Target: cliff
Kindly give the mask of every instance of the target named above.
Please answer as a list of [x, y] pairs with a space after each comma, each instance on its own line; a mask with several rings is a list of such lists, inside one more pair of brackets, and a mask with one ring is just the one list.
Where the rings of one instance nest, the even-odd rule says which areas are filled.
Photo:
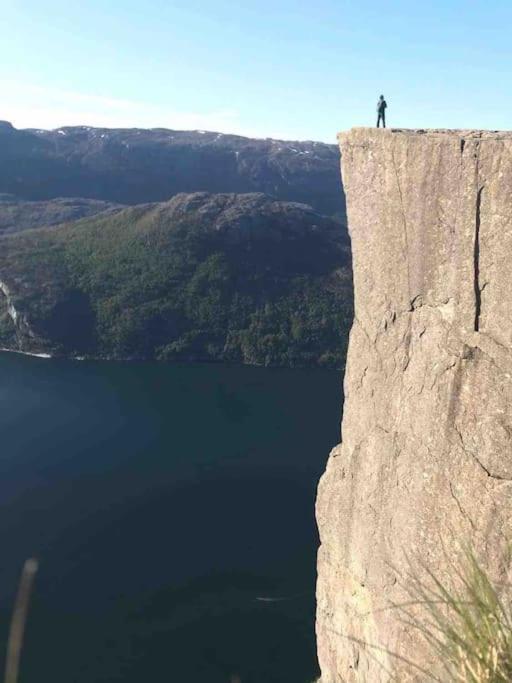
[[506, 578], [506, 541], [512, 539], [512, 225], [512, 134], [474, 131], [421, 131], [357, 129], [340, 136], [343, 176], [353, 254], [355, 298], [355, 318], [351, 332], [346, 373], [342, 444], [333, 451], [319, 488], [317, 514], [320, 533], [317, 634], [322, 683], [342, 681], [388, 682], [392, 673], [400, 680], [426, 680], [426, 674], [414, 674], [402, 657], [429, 668], [434, 666], [418, 632], [405, 625], [393, 605], [406, 599], [409, 568], [420, 577], [425, 566], [442, 578], [454, 573], [447, 568], [462, 543], [471, 543], [492, 577], [500, 582]]

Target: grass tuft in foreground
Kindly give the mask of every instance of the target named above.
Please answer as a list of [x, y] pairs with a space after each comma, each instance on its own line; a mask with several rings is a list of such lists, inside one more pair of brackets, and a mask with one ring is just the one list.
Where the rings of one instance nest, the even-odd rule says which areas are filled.
[[[411, 592], [411, 604], [400, 607], [408, 625], [421, 631], [434, 653], [433, 659], [439, 662], [439, 675], [432, 678], [445, 683], [509, 683], [512, 679], [512, 594], [510, 586], [495, 586], [472, 552], [466, 551], [460, 568], [454, 568], [456, 589], [450, 587], [429, 571], [429, 585], [414, 578]], [[408, 608], [412, 605], [420, 607], [420, 611], [413, 614]]]

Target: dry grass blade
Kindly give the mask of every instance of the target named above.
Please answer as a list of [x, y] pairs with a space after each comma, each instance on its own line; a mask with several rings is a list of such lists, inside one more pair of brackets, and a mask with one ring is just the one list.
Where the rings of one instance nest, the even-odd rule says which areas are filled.
[[25, 562], [22, 572], [18, 591], [12, 617], [7, 648], [6, 663], [4, 683], [17, 683], [18, 679], [20, 658], [27, 616], [33, 584], [38, 568], [38, 562], [34, 559], [30, 559]]

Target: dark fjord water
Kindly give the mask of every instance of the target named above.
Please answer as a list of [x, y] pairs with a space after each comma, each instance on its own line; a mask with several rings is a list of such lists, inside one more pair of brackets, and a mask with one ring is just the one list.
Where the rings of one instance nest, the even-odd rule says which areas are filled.
[[23, 559], [35, 555], [41, 559], [24, 651], [21, 683], [161, 683], [228, 683], [238, 676], [242, 683], [309, 683], [316, 673], [313, 612], [317, 537], [314, 516], [315, 489], [329, 450], [337, 442], [342, 383], [337, 372], [220, 367], [62, 362], [0, 354], [0, 417], [2, 444], [0, 455], [0, 640], [5, 643], [10, 608]]

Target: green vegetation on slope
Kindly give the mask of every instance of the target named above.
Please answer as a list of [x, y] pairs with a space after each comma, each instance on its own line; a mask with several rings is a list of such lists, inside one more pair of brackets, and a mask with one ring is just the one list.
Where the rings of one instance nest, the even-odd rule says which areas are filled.
[[99, 200], [77, 198], [60, 198], [44, 201], [30, 201], [22, 200], [12, 195], [0, 194], [0, 235], [11, 234], [41, 227], [50, 227], [107, 211], [113, 212], [122, 208], [122, 206]]
[[[352, 315], [352, 288], [348, 246], [343, 243], [339, 225], [302, 205], [274, 201], [263, 195], [180, 195], [167, 204], [137, 206], [113, 215], [101, 215], [51, 230], [32, 231], [1, 240], [0, 280], [8, 285], [11, 300], [19, 314], [16, 333], [19, 346], [25, 350], [105, 357], [229, 361], [263, 365], [306, 365], [341, 366], [345, 357], [346, 339]], [[9, 316], [0, 317], [0, 338], [13, 345], [13, 326]]]

